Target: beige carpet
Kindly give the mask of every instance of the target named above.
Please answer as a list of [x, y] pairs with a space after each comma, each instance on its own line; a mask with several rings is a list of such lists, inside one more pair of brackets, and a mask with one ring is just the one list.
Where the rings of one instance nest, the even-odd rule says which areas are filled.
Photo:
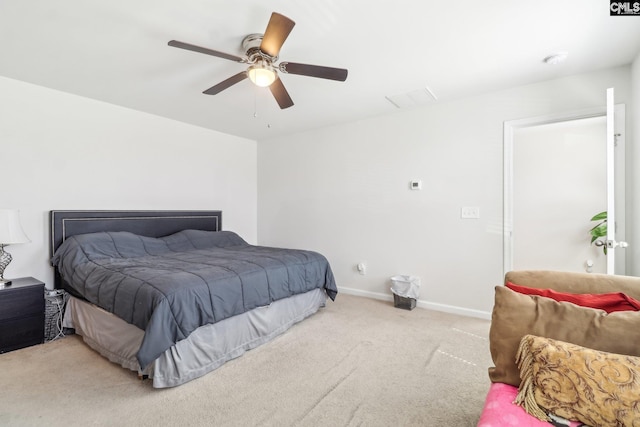
[[476, 426], [489, 385], [487, 369], [491, 364], [487, 340], [489, 321], [463, 317], [416, 308], [412, 312], [395, 308], [392, 303], [340, 294], [335, 303], [329, 301], [327, 307], [271, 342], [247, 353], [204, 377], [172, 389], [152, 389], [150, 381], [138, 380], [136, 374], [111, 363], [90, 349], [75, 335], [49, 343], [0, 355], [0, 425], [17, 426], [333, 426]]

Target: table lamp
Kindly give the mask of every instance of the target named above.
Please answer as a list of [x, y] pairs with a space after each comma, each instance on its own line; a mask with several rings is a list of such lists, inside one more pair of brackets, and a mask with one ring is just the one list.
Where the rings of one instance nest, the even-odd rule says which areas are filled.
[[4, 279], [4, 270], [12, 260], [12, 256], [4, 250], [4, 247], [10, 244], [28, 243], [30, 241], [24, 232], [20, 224], [18, 210], [8, 209], [0, 209], [0, 286], [10, 286], [12, 281]]

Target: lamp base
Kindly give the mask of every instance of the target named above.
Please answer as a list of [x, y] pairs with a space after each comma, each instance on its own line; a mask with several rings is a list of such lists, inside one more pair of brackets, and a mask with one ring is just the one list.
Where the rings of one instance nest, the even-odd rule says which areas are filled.
[[4, 250], [5, 244], [0, 244], [0, 287], [7, 287], [11, 285], [11, 281], [4, 279], [4, 270], [9, 264], [12, 260], [12, 255]]

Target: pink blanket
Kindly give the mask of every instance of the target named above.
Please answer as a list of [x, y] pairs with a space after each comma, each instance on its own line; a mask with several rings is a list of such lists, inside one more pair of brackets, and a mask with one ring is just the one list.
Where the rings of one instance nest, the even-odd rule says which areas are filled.
[[573, 427], [582, 426], [581, 422], [565, 421], [550, 423], [541, 421], [525, 412], [523, 408], [513, 403], [518, 391], [517, 387], [501, 383], [492, 383], [486, 398], [483, 411], [477, 427], [552, 427], [553, 425]]

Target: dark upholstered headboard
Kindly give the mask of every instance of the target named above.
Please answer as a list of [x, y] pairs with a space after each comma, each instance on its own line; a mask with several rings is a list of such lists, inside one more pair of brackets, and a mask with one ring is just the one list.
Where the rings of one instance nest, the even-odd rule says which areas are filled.
[[[182, 230], [191, 229], [210, 231], [221, 231], [222, 211], [89, 211], [67, 210], [52, 210], [50, 214], [50, 224], [51, 256], [64, 240], [73, 235], [106, 231], [128, 231], [140, 235], [151, 237], [160, 237], [172, 234]], [[54, 287], [58, 288], [62, 286], [60, 278], [56, 270]]]

